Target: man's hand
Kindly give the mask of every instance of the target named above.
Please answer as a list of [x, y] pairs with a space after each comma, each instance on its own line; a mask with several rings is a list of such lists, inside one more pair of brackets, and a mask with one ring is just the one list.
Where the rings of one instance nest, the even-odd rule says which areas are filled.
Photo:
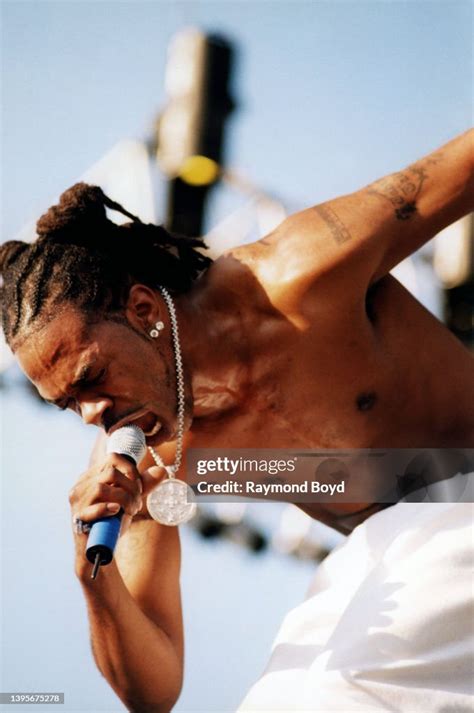
[[[147, 453], [138, 465], [137, 477], [140, 477], [142, 502], [141, 508], [133, 515], [133, 520], [152, 519], [148, 512], [146, 505], [146, 499], [148, 495], [166, 476], [166, 472], [164, 468], [153, 465], [153, 458]], [[100, 432], [97, 438], [90, 456], [89, 465], [89, 470], [98, 467], [102, 468], [107, 456], [106, 448], [107, 438], [105, 432]], [[164, 449], [167, 445], [173, 455], [175, 450], [175, 442], [170, 442], [157, 449], [166, 462], [170, 460], [169, 454], [164, 452]], [[130, 524], [129, 520], [124, 529], [121, 530], [122, 535], [128, 528]]]
[[[132, 519], [143, 507], [143, 487], [141, 478], [135, 466], [126, 457], [116, 454], [111, 454], [100, 465], [96, 464], [83, 473], [69, 494], [72, 517], [77, 517], [86, 522], [90, 523], [100, 518], [114, 516], [123, 508], [121, 530], [122, 536], [130, 526]], [[89, 571], [90, 567], [85, 555], [85, 551], [88, 535], [84, 533], [80, 534], [74, 533], [76, 552], [76, 573], [78, 577], [83, 577], [85, 568]]]

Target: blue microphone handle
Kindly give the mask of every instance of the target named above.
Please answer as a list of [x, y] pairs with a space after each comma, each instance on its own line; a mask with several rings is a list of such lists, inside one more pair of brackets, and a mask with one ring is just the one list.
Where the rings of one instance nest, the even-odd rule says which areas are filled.
[[[107, 565], [112, 561], [115, 548], [119, 537], [122, 517], [124, 512], [122, 507], [116, 515], [101, 518], [93, 522], [88, 538], [86, 550], [86, 557], [94, 566], [92, 573], [91, 578], [95, 579], [100, 565]], [[135, 464], [134, 459], [124, 453], [122, 455]]]
[[113, 555], [120, 531], [123, 512], [122, 507], [116, 515], [98, 519], [92, 524], [87, 543], [86, 554], [87, 558], [91, 563], [95, 563], [96, 555], [100, 553], [100, 565], [109, 564], [113, 558]]

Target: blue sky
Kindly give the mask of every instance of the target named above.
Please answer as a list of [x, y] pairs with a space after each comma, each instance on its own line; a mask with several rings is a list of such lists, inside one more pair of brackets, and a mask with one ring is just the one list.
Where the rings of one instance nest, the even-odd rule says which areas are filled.
[[[471, 2], [422, 1], [269, 2], [2, 2], [4, 96], [2, 103], [3, 193], [2, 237], [11, 237], [27, 218], [35, 217], [56, 194], [72, 183], [93, 162], [123, 136], [144, 137], [164, 100], [163, 76], [168, 40], [176, 30], [189, 25], [222, 32], [236, 42], [239, 53], [233, 91], [239, 108], [233, 116], [228, 147], [229, 163], [261, 186], [302, 207], [355, 188], [422, 155], [469, 126], [472, 120]], [[227, 209], [229, 201], [222, 197], [215, 199]]]
[[[50, 201], [123, 137], [145, 137], [164, 100], [163, 78], [167, 44], [175, 31], [189, 25], [224, 33], [237, 43], [239, 51], [233, 90], [238, 107], [230, 123], [228, 165], [297, 209], [354, 189], [421, 156], [467, 128], [472, 122], [472, 3], [452, 1], [253, 2], [2, 2], [2, 240], [10, 239], [21, 226], [47, 208]], [[65, 690], [67, 711], [125, 710], [96, 670], [90, 655], [86, 614], [78, 584], [74, 579], [67, 493], [85, 464], [95, 433], [65, 415], [42, 409], [12, 385], [4, 394], [2, 435], [3, 525], [3, 647], [7, 653], [3, 666], [3, 690]], [[311, 567], [282, 557], [253, 558], [227, 544], [203, 545], [184, 529], [183, 591], [188, 637], [186, 684], [176, 711], [233, 711], [262, 668], [282, 615], [303, 598], [312, 573]], [[224, 188], [215, 193], [209, 228], [237, 205], [239, 197]]]

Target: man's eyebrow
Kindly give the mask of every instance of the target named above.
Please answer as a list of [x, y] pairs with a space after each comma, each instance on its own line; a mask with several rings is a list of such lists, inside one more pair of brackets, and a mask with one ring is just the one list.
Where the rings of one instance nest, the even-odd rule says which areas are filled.
[[[74, 380], [70, 385], [68, 390], [72, 390], [81, 386], [87, 383], [96, 360], [94, 360], [83, 365]], [[58, 405], [67, 398], [67, 396], [63, 396], [56, 399], [44, 399], [46, 402], [56, 406]]]

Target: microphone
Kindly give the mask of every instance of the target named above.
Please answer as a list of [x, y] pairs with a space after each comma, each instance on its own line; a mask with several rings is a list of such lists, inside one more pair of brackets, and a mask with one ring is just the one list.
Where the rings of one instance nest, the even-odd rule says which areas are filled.
[[[96, 578], [100, 565], [109, 564], [112, 560], [115, 547], [120, 533], [121, 521], [124, 511], [122, 507], [116, 515], [101, 518], [93, 522], [88, 538], [86, 552], [87, 559], [94, 564], [91, 579]], [[147, 448], [144, 433], [139, 427], [132, 423], [114, 431], [107, 440], [106, 452], [123, 455], [136, 465], [141, 461], [145, 454]]]

